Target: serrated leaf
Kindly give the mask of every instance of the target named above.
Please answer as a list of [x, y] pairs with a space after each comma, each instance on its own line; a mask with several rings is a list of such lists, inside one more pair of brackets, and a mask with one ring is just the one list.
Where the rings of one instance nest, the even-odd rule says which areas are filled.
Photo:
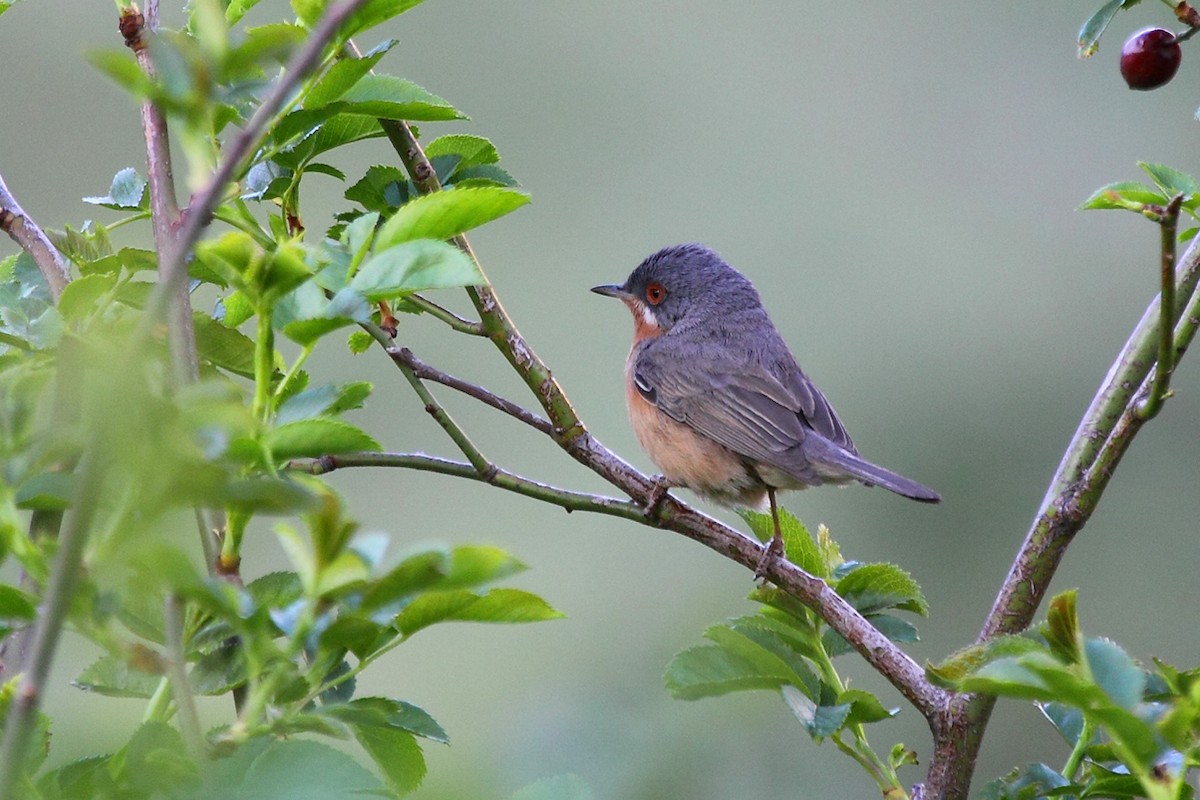
[[1191, 196], [1200, 191], [1200, 187], [1194, 177], [1166, 165], [1147, 162], [1138, 162], [1138, 166], [1142, 168], [1151, 178], [1158, 187], [1169, 197], [1177, 195]]
[[359, 181], [345, 191], [345, 198], [361, 205], [368, 211], [387, 212], [404, 204], [409, 200], [408, 177], [399, 168], [390, 166], [371, 166]]
[[820, 688], [820, 681], [799, 652], [777, 631], [753, 624], [760, 617], [736, 620], [729, 624], [712, 626], [705, 632], [704, 636], [731, 654], [754, 664], [759, 674], [770, 674], [782, 676], [785, 682], [793, 685], [810, 695], [817, 696]]
[[207, 796], [250, 798], [286, 798], [290, 800], [327, 800], [331, 798], [378, 794], [383, 788], [379, 781], [349, 755], [317, 742], [299, 739], [273, 741], [265, 747], [252, 749], [249, 763], [232, 762], [228, 759], [215, 760], [225, 769], [210, 769], [206, 771], [206, 784], [212, 790]]
[[78, 321], [92, 313], [100, 299], [115, 287], [117, 280], [116, 274], [85, 274], [67, 284], [59, 298], [58, 309], [66, 321]]
[[425, 147], [426, 156], [431, 159], [454, 154], [460, 157], [459, 168], [480, 165], [494, 165], [500, 160], [498, 152], [492, 142], [484, 137], [467, 134], [452, 134], [436, 138]]
[[76, 687], [84, 690], [111, 697], [126, 697], [149, 698], [158, 689], [162, 676], [145, 672], [131, 667], [124, 661], [105, 655], [90, 665], [71, 683]]
[[87, 197], [82, 198], [83, 202], [116, 210], [143, 208], [146, 202], [147, 183], [131, 166], [118, 172], [114, 177], [107, 195]]
[[[1083, 714], [1079, 709], [1057, 702], [1036, 703], [1040, 711], [1053, 725], [1070, 747], [1074, 747], [1083, 733], [1084, 719]], [[1095, 741], [1095, 735], [1093, 734], [1091, 741]]]
[[1084, 644], [1083, 650], [1091, 676], [1096, 683], [1114, 703], [1126, 709], [1132, 710], [1142, 701], [1146, 683], [1146, 674], [1121, 647], [1108, 639], [1100, 638], [1089, 638]]
[[442, 727], [424, 709], [409, 703], [382, 697], [361, 697], [344, 704], [326, 707], [322, 713], [358, 727], [377, 727], [392, 728], [409, 732], [417, 736], [441, 743], [448, 743], [448, 736]]
[[760, 661], [729, 651], [717, 645], [699, 645], [677, 653], [668, 666], [664, 678], [666, 686], [676, 699], [690, 700], [718, 696], [738, 691], [776, 689], [787, 684], [789, 678], [788, 671], [781, 666], [766, 670]]
[[[820, 578], [828, 578], [828, 573], [816, 544], [804, 525], [793, 515], [784, 508], [778, 508], [781, 535], [784, 541], [786, 558], [801, 569]], [[774, 536], [774, 520], [769, 512], [760, 512], [749, 509], [739, 509], [737, 513], [745, 519], [758, 539], [764, 543]]]
[[241, 653], [240, 644], [230, 643], [214, 649], [199, 659], [189, 675], [189, 681], [192, 691], [199, 695], [208, 696], [222, 695], [245, 683], [248, 677], [246, 662]]
[[954, 688], [959, 681], [988, 662], [1002, 658], [1016, 657], [1033, 651], [1042, 650], [1042, 646], [1032, 638], [1019, 635], [1005, 635], [995, 637], [981, 644], [970, 645], [955, 652], [936, 665], [926, 664], [926, 674], [937, 684], [947, 688]]
[[254, 361], [255, 345], [254, 341], [240, 332], [224, 325], [202, 312], [193, 312], [193, 323], [198, 354], [201, 358], [214, 366], [247, 378], [254, 378]]
[[407, 637], [432, 624], [449, 621], [500, 623], [524, 623], [560, 618], [564, 616], [539, 597], [523, 590], [500, 588], [479, 594], [465, 590], [431, 591], [417, 597], [397, 615], [394, 621], [395, 627]]
[[449, 561], [449, 554], [441, 550], [431, 550], [415, 554], [404, 559], [395, 567], [372, 584], [365, 594], [363, 600], [363, 608], [370, 611], [390, 606], [408, 595], [431, 587], [446, 574]]
[[919, 586], [907, 571], [893, 564], [877, 563], [858, 566], [837, 582], [836, 591], [862, 613], [870, 613], [895, 608], [909, 611], [924, 616], [928, 616], [928, 607]]
[[1077, 616], [1077, 594], [1074, 589], [1057, 594], [1050, 602], [1044, 629], [1046, 639], [1051, 651], [1066, 663], [1077, 663], [1080, 659], [1080, 635]]
[[355, 737], [374, 761], [393, 792], [399, 795], [411, 792], [418, 788], [426, 775], [426, 764], [421, 748], [412, 734], [398, 729], [372, 726], [356, 727], [354, 729]]
[[[897, 643], [912, 643], [920, 640], [917, 628], [906, 620], [887, 614], [871, 614], [866, 616], [867, 620], [890, 640]], [[835, 657], [851, 651], [853, 649], [847, 641], [833, 629], [827, 627], [822, 634], [822, 642], [829, 657]]]
[[281, 424], [323, 416], [335, 416], [348, 410], [360, 408], [372, 389], [370, 382], [361, 381], [339, 385], [328, 384], [320, 387], [303, 391], [287, 399], [279, 408], [276, 415], [276, 423]]
[[784, 700], [808, 733], [818, 741], [827, 737], [838, 731], [846, 724], [851, 708], [850, 703], [833, 705], [819, 705], [792, 686], [784, 686], [781, 690]]
[[1099, 189], [1079, 207], [1083, 210], [1139, 210], [1142, 205], [1165, 205], [1169, 199], [1145, 184], [1129, 181], [1110, 183]]
[[858, 689], [847, 689], [838, 695], [835, 705], [850, 705], [850, 710], [845, 720], [845, 724], [870, 723], [881, 721], [892, 717], [899, 713], [899, 709], [895, 708], [889, 709], [884, 707], [880, 700], [874, 695], [869, 692]]
[[351, 354], [358, 355], [367, 351], [375, 342], [374, 338], [369, 334], [364, 331], [356, 330], [349, 335], [347, 342], [348, 348]]
[[377, 252], [403, 242], [421, 239], [446, 240], [505, 215], [528, 203], [528, 195], [509, 188], [494, 186], [463, 187], [432, 193], [415, 198], [398, 209], [377, 234], [375, 246]]
[[341, 421], [325, 418], [318, 418], [287, 423], [269, 430], [264, 437], [264, 442], [276, 459], [281, 461], [301, 457], [318, 457], [322, 455], [375, 450], [379, 449], [379, 443], [360, 428]]
[[406, 121], [444, 121], [467, 118], [445, 100], [410, 81], [389, 75], [365, 75], [344, 93], [336, 105], [341, 113], [360, 114], [376, 118]]
[[395, 44], [397, 40], [388, 40], [383, 47], [376, 47], [371, 54], [358, 58], [345, 58], [333, 64], [330, 68], [317, 82], [304, 98], [305, 108], [319, 108], [340, 98], [364, 76], [370, 72], [387, 51]]
[[400, 295], [432, 289], [451, 288], [483, 284], [485, 280], [474, 261], [456, 247], [440, 241], [421, 239], [380, 249], [363, 264], [350, 282], [349, 288], [372, 301], [386, 300]]

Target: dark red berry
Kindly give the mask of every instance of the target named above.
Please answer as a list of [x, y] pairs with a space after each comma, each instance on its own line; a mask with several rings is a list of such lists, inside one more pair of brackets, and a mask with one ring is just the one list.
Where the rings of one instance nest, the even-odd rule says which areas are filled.
[[1132, 35], [1125, 43], [1122, 49], [1120, 63], [1121, 74], [1131, 89], [1140, 90], [1149, 90], [1157, 88], [1169, 82], [1177, 72], [1181, 59], [1181, 49], [1174, 34], [1162, 28], [1148, 28]]

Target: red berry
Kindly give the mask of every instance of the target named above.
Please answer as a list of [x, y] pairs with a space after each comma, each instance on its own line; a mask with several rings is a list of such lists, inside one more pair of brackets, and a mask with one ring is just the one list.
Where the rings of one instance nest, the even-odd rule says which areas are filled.
[[1132, 35], [1125, 43], [1122, 49], [1120, 63], [1121, 74], [1131, 89], [1148, 90], [1157, 88], [1169, 82], [1177, 72], [1181, 59], [1181, 49], [1174, 34], [1162, 28], [1148, 28]]

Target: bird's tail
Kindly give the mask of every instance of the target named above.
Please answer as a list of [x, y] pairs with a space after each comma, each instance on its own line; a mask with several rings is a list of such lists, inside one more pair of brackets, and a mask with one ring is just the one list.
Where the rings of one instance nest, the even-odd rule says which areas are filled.
[[868, 461], [839, 447], [834, 446], [821, 453], [819, 461], [823, 466], [833, 467], [868, 484], [881, 486], [897, 494], [922, 502], [936, 503], [941, 501], [940, 494], [917, 482]]

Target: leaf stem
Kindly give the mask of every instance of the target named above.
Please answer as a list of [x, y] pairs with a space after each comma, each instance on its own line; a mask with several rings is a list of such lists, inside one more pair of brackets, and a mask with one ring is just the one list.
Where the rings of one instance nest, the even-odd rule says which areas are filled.
[[1084, 715], [1082, 719], [1082, 724], [1080, 734], [1064, 767], [1061, 774], [1070, 781], [1074, 781], [1092, 738], [1094, 730], [1094, 725], [1089, 717]]
[[424, 312], [446, 324], [455, 331], [469, 335], [482, 337], [487, 335], [482, 323], [466, 319], [418, 294], [411, 294], [406, 299]]
[[178, 597], [172, 593], [167, 595], [164, 602], [164, 630], [167, 648], [167, 673], [178, 712], [182, 735], [193, 759], [202, 760], [207, 754], [205, 738], [200, 725], [193, 693], [188, 679], [183, 639], [183, 607]]
[[1156, 416], [1169, 392], [1169, 382], [1174, 366], [1174, 325], [1176, 304], [1175, 297], [1175, 273], [1177, 226], [1183, 195], [1178, 193], [1168, 204], [1159, 219], [1160, 231], [1160, 268], [1161, 298], [1158, 323], [1159, 337], [1158, 355], [1153, 385], [1147, 397], [1137, 405], [1137, 411], [1140, 418], [1146, 421]]

